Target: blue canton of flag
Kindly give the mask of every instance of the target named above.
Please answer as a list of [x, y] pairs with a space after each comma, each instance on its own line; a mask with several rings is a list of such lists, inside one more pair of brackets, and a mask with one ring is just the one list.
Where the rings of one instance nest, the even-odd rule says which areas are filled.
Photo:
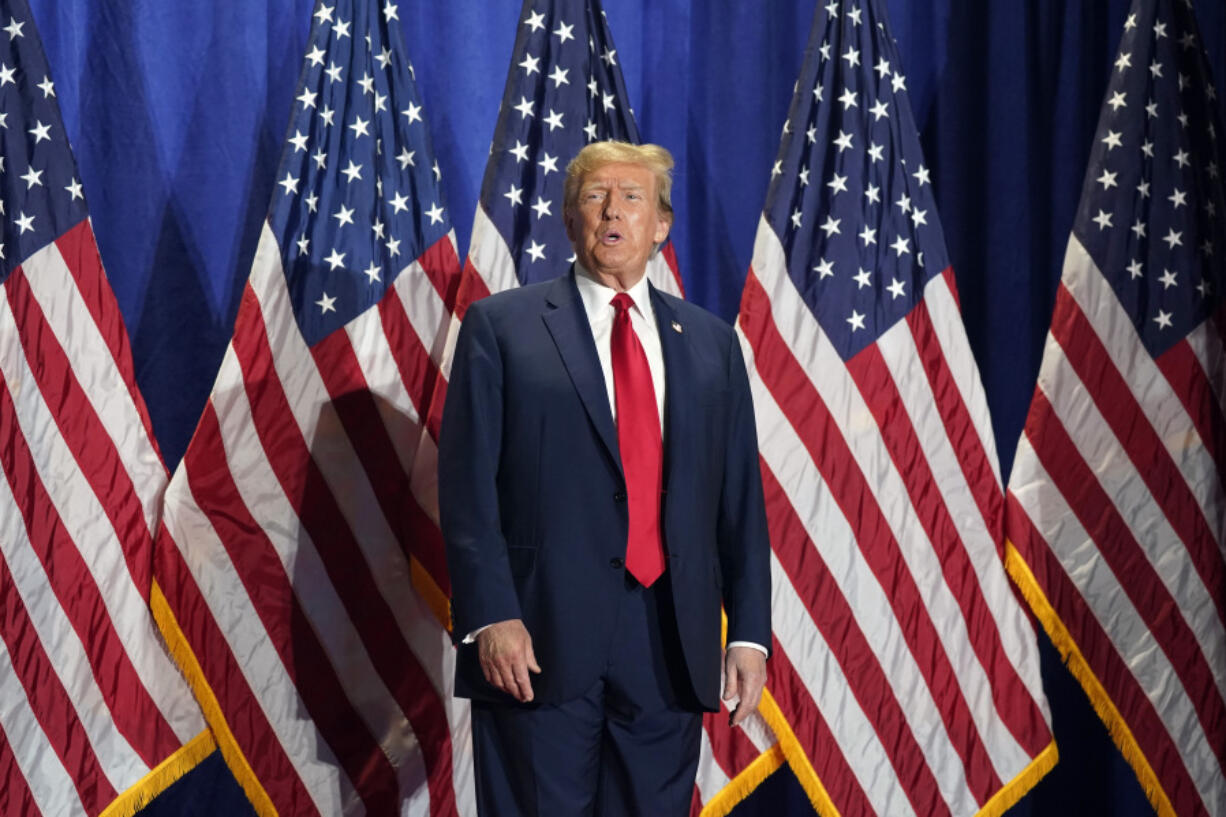
[[0, 217], [4, 217], [0, 231], [0, 282], [4, 281], [23, 260], [88, 215], [75, 161], [69, 146], [43, 47], [36, 36], [27, 36], [28, 11], [16, 7], [0, 31], [7, 35], [0, 56], [0, 129], [4, 152], [0, 156]]
[[[423, 157], [433, 156], [410, 63], [406, 60], [395, 4], [356, 4], [344, 2], [317, 5], [286, 147], [278, 174], [280, 189], [271, 206], [270, 223], [280, 245], [296, 318], [310, 345], [380, 301], [401, 270], [449, 232], [437, 164]], [[352, 31], [369, 32], [354, 38]]]
[[1156, 6], [1146, 6], [1128, 17], [1114, 73], [1102, 110], [1074, 231], [1115, 291], [1151, 355], [1158, 357], [1215, 310], [1223, 282], [1221, 263], [1226, 246], [1220, 246], [1226, 214], [1217, 141], [1221, 121], [1204, 51], [1197, 47], [1196, 23], [1189, 3], [1174, 3], [1170, 15], [1159, 15]]
[[872, 2], [839, 15], [839, 2], [826, 5], [825, 35], [816, 53], [808, 53], [797, 86], [812, 89], [810, 94], [795, 94], [773, 172], [764, 215], [787, 252], [789, 276], [844, 360], [850, 358], [905, 316], [919, 300], [926, 282], [949, 266], [930, 181], [910, 109], [899, 54]]
[[556, 277], [570, 262], [572, 254], [562, 221], [563, 183], [567, 163], [586, 143], [601, 140], [639, 141], [613, 41], [598, 0], [565, 0], [543, 3], [538, 0], [525, 0], [510, 69], [480, 197], [481, 206], [507, 243], [521, 284]]

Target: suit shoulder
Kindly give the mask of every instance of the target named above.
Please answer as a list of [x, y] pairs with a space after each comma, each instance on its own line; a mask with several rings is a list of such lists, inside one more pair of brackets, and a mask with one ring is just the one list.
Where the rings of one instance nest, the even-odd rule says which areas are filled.
[[469, 311], [475, 310], [494, 322], [506, 316], [521, 314], [525, 310], [534, 308], [543, 304], [546, 292], [553, 281], [544, 281], [493, 293], [470, 304]]
[[698, 305], [657, 289], [657, 293], [666, 305], [671, 308], [679, 321], [690, 326], [710, 333], [714, 336], [730, 340], [734, 335], [734, 330], [732, 326], [717, 315]]

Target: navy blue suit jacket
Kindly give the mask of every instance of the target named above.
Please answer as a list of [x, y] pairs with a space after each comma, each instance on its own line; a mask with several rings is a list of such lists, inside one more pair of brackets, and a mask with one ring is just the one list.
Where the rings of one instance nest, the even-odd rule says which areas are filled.
[[[439, 449], [439, 499], [452, 589], [453, 631], [458, 639], [481, 626], [506, 619], [523, 619], [543, 673], [532, 678], [536, 702], [557, 703], [582, 695], [599, 677], [623, 586], [628, 514], [615, 425], [592, 334], [573, 274], [493, 295], [470, 306], [461, 327], [448, 388]], [[661, 341], [666, 376], [663, 532], [668, 566], [661, 580], [671, 582], [681, 645], [695, 695], [704, 707], [717, 710], [721, 664], [721, 600], [728, 614], [728, 639], [770, 645], [769, 551], [752, 403], [743, 358], [733, 329], [709, 312], [651, 288], [651, 296]], [[501, 701], [513, 700], [484, 682], [473, 645], [459, 645], [456, 695]]]

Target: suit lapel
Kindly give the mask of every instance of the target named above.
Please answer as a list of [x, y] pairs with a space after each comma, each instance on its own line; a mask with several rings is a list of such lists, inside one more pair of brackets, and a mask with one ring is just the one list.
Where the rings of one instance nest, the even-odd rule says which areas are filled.
[[661, 345], [665, 374], [664, 480], [663, 484], [666, 490], [671, 483], [670, 476], [676, 463], [685, 460], [675, 454], [684, 450], [687, 425], [682, 419], [687, 416], [694, 417], [686, 408], [687, 400], [695, 394], [690, 382], [691, 365], [689, 341], [683, 324], [679, 322], [673, 309], [654, 287], [650, 286], [650, 293]]
[[613, 461], [620, 471], [621, 465], [617, 436], [609, 404], [607, 389], [589, 323], [574, 278], [573, 269], [571, 274], [555, 280], [546, 293], [547, 306], [543, 319], [553, 339], [567, 371], [593, 425]]

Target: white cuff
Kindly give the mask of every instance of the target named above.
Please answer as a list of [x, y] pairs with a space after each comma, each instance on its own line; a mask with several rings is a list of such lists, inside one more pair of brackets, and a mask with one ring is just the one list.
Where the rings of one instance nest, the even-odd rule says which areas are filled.
[[729, 643], [728, 642], [726, 649], [729, 649], [733, 647], [748, 647], [759, 651], [764, 655], [769, 655], [768, 649], [764, 646], [754, 642], [744, 641], [734, 641]]
[[463, 638], [461, 643], [466, 644], [474, 643], [478, 635], [483, 631], [493, 625], [485, 625], [470, 632]]

